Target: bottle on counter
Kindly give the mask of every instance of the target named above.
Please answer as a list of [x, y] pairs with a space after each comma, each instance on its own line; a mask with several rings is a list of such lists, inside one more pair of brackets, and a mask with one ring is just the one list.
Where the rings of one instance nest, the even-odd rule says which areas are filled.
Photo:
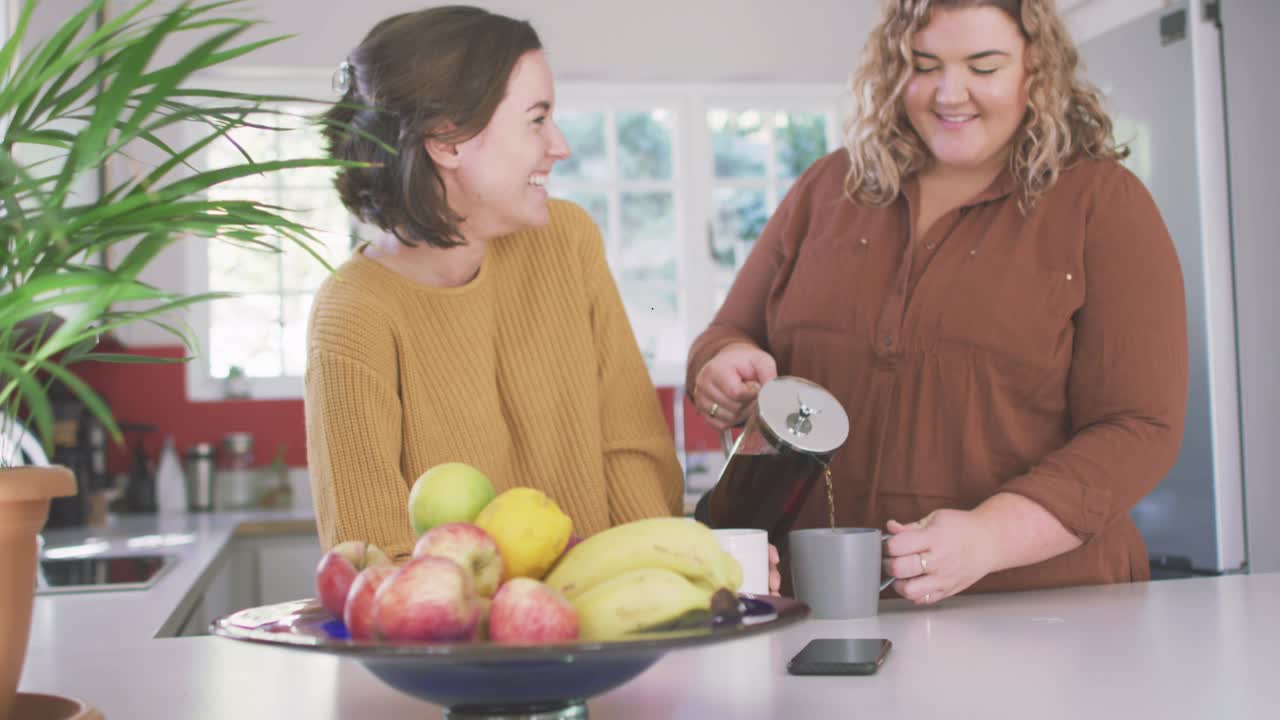
[[254, 439], [252, 434], [245, 432], [234, 432], [224, 436], [220, 455], [221, 465], [217, 481], [218, 490], [221, 497], [219, 509], [234, 510], [250, 508], [256, 505], [259, 492], [258, 474], [254, 466]]
[[158, 510], [163, 513], [177, 513], [186, 512], [188, 507], [187, 498], [186, 480], [181, 467], [181, 463], [176, 452], [172, 435], [166, 435], [157, 466], [155, 480]]
[[191, 446], [186, 453], [186, 469], [189, 509], [194, 512], [205, 512], [213, 510], [215, 494], [215, 474], [216, 452], [213, 443], [201, 442]]

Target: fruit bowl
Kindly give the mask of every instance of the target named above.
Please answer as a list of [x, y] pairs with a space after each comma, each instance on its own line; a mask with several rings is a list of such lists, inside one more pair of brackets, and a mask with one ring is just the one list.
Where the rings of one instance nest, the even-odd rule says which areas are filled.
[[350, 640], [343, 625], [312, 599], [244, 609], [214, 621], [210, 629], [214, 635], [235, 640], [339, 655], [357, 660], [382, 681], [403, 692], [448, 708], [444, 716], [453, 719], [499, 717], [586, 718], [585, 700], [624, 684], [650, 667], [668, 651], [723, 642], [771, 632], [805, 618], [809, 612], [807, 606], [785, 597], [738, 595], [735, 607], [675, 629], [637, 634], [625, 640], [544, 645], [504, 645], [485, 642], [450, 644], [417, 644]]

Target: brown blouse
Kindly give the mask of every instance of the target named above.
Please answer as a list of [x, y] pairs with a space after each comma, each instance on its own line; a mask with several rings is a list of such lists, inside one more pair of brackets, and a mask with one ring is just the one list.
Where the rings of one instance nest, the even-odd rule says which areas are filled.
[[[780, 373], [812, 379], [839, 398], [850, 417], [850, 437], [832, 459], [838, 524], [881, 527], [891, 518], [908, 523], [940, 508], [971, 509], [996, 492], [1016, 492], [1042, 505], [1085, 543], [1079, 548], [1035, 565], [993, 573], [972, 586], [974, 591], [1001, 591], [1149, 579], [1146, 548], [1127, 512], [1171, 469], [1181, 444], [1187, 392], [1187, 334], [1182, 277], [1174, 245], [1151, 196], [1135, 176], [1113, 161], [1082, 160], [1073, 164], [1025, 216], [1019, 208], [1016, 182], [1006, 173], [968, 204], [940, 218], [922, 238], [912, 228], [919, 186], [909, 180], [895, 203], [877, 209], [852, 202], [842, 192], [849, 157], [839, 150], [817, 162], [798, 180], [766, 227], [713, 322], [691, 347], [687, 387], [693, 388], [697, 371], [725, 345], [746, 339], [774, 355]], [[795, 527], [825, 525], [825, 497], [814, 491], [802, 507]]]

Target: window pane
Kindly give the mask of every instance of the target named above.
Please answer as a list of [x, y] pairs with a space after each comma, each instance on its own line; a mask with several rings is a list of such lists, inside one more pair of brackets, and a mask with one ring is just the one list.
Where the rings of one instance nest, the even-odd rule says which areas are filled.
[[810, 165], [827, 153], [826, 138], [826, 119], [824, 114], [816, 113], [790, 113], [780, 112], [775, 115], [775, 140], [778, 154], [777, 159], [777, 167], [778, 175], [783, 178], [796, 178]]
[[566, 138], [572, 153], [570, 157], [555, 164], [553, 172], [554, 176], [573, 179], [602, 181], [611, 178], [608, 162], [605, 138], [605, 115], [599, 112], [559, 111], [556, 115], [556, 121]]
[[281, 350], [280, 301], [279, 295], [251, 294], [233, 298], [217, 300], [210, 303], [211, 328], [209, 354], [211, 376], [225, 377], [231, 365], [241, 366], [249, 377], [269, 377], [281, 375], [282, 366]]
[[740, 267], [750, 249], [761, 232], [768, 218], [767, 200], [764, 188], [717, 188], [713, 195], [715, 218], [713, 229], [712, 258], [720, 268], [735, 270]]
[[288, 376], [304, 376], [306, 361], [306, 329], [314, 294], [308, 293], [299, 295], [285, 295], [283, 305], [283, 348], [284, 374]]
[[621, 197], [622, 239], [620, 256], [612, 264], [629, 317], [642, 352], [650, 364], [659, 359], [664, 337], [678, 324], [678, 266], [674, 194], [668, 192], [623, 193]]
[[715, 176], [721, 178], [759, 178], [765, 176], [766, 160], [768, 156], [768, 140], [760, 112], [752, 110], [739, 112], [724, 110], [710, 110], [707, 117], [712, 137]]
[[210, 291], [251, 292], [272, 292], [278, 287], [280, 254], [242, 243], [225, 240], [210, 240], [208, 244], [209, 286]]
[[620, 176], [625, 179], [654, 179], [663, 180], [672, 178], [672, 119], [669, 112], [662, 108], [646, 112], [621, 112], [617, 116], [618, 147]]
[[675, 220], [674, 195], [670, 192], [625, 192], [621, 194], [622, 244], [624, 256], [621, 260], [625, 265], [653, 263], [665, 259], [657, 256], [675, 257]]
[[608, 199], [606, 193], [583, 191], [557, 191], [552, 188], [552, 195], [576, 203], [588, 212], [603, 235], [607, 235], [609, 226], [608, 221]]

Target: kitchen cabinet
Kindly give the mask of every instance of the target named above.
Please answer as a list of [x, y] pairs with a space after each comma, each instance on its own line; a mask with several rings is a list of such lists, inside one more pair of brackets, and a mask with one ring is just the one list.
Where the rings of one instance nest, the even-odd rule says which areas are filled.
[[208, 626], [215, 619], [233, 611], [254, 606], [314, 597], [314, 570], [322, 554], [317, 534], [313, 532], [294, 532], [274, 534], [268, 529], [259, 529], [235, 536], [218, 560], [212, 565], [192, 591], [197, 598], [175, 635], [185, 637], [208, 634]]

